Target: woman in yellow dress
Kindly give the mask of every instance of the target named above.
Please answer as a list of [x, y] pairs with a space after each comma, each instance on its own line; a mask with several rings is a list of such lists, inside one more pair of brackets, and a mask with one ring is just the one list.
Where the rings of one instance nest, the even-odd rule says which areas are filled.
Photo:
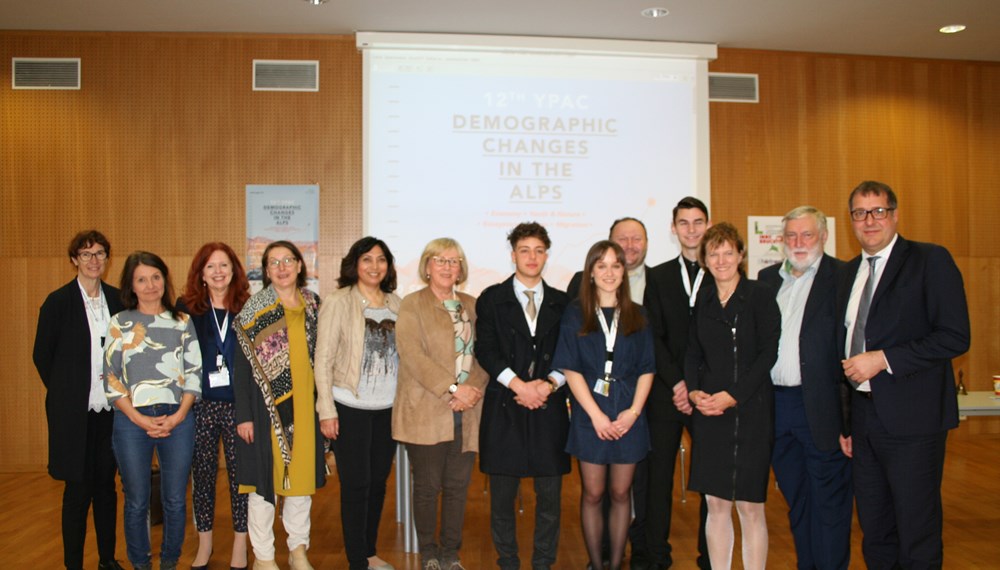
[[326, 482], [322, 438], [315, 409], [315, 385], [312, 365], [316, 344], [319, 297], [305, 287], [306, 270], [301, 253], [295, 245], [285, 240], [269, 244], [263, 254], [264, 288], [247, 301], [234, 323], [239, 346], [232, 379], [235, 395], [237, 432], [242, 441], [237, 445], [237, 476], [241, 492], [248, 493], [248, 531], [255, 558], [254, 570], [276, 570], [273, 527], [276, 495], [283, 496], [282, 522], [288, 535], [289, 560], [292, 570], [313, 570], [306, 556], [309, 543], [312, 494]]

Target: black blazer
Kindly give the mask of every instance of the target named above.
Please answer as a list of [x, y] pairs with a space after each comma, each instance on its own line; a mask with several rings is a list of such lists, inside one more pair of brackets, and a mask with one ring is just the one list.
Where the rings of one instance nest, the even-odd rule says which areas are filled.
[[[75, 278], [66, 285], [51, 293], [45, 300], [40, 309], [33, 351], [33, 360], [39, 375], [47, 390], [45, 404], [48, 427], [48, 472], [56, 480], [83, 481], [86, 451], [87, 418], [91, 379], [91, 340], [89, 322], [78, 282]], [[124, 309], [118, 289], [102, 282], [101, 285], [111, 316]]]
[[[514, 402], [515, 393], [496, 379], [508, 367], [523, 380], [545, 379], [552, 370], [552, 360], [558, 340], [560, 319], [568, 303], [568, 295], [543, 283], [543, 301], [539, 307], [535, 333], [532, 337], [521, 306], [515, 295], [512, 276], [503, 282], [489, 287], [482, 292], [476, 303], [476, 360], [491, 375], [485, 391], [482, 417], [480, 423], [480, 469], [486, 473], [525, 477], [561, 475], [570, 472], [570, 459], [564, 450], [568, 436], [567, 388], [563, 387], [549, 396], [545, 409], [529, 410]], [[533, 365], [533, 374], [528, 374]]]
[[[838, 437], [844, 432], [842, 400], [850, 389], [844, 380], [841, 362], [842, 347], [837, 344], [836, 290], [839, 277], [845, 263], [824, 253], [820, 262], [805, 305], [801, 327], [798, 332], [799, 342], [799, 356], [803, 398], [807, 419], [815, 446], [822, 451], [831, 451], [839, 449]], [[758, 276], [759, 280], [772, 286], [777, 294], [783, 282], [779, 273], [781, 262], [761, 270]], [[783, 336], [796, 331], [782, 331]]]
[[[966, 353], [970, 343], [970, 323], [962, 276], [949, 252], [939, 245], [910, 241], [898, 236], [873, 296], [866, 327], [866, 350], [883, 350], [893, 373], [881, 372], [871, 380], [872, 399], [878, 415], [889, 434], [896, 436], [927, 435], [958, 427], [957, 397], [951, 359]], [[838, 295], [837, 315], [841, 317], [837, 340], [841, 354], [845, 354], [847, 306], [852, 286], [861, 262], [861, 255], [847, 263]]]
[[[650, 403], [660, 404], [655, 408], [677, 418], [688, 417], [678, 411], [672, 402], [673, 386], [685, 378], [684, 368], [691, 318], [690, 300], [685, 290], [680, 272], [682, 268], [681, 258], [678, 257], [647, 270], [644, 300], [654, 337], [654, 346], [657, 371], [650, 396]], [[714, 282], [710, 273], [705, 270], [702, 287], [709, 287]]]

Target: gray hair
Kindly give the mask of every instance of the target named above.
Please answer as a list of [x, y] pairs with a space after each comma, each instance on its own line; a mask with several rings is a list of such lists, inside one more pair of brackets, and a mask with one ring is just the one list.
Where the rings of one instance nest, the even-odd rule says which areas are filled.
[[782, 219], [783, 226], [790, 220], [798, 219], [808, 215], [814, 216], [818, 228], [821, 233], [827, 231], [827, 220], [825, 214], [817, 208], [807, 205], [803, 205], [795, 208], [788, 212]]

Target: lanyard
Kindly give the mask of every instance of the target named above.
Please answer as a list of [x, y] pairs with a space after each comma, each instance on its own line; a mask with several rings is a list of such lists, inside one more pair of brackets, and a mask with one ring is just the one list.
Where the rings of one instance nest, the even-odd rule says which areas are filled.
[[98, 294], [96, 306], [89, 296], [83, 286], [78, 279], [78, 282], [84, 302], [85, 308], [90, 320], [97, 329], [101, 331], [100, 340], [100, 346], [103, 348], [107, 326], [109, 311], [102, 287], [98, 285]]
[[683, 285], [689, 298], [689, 307], [692, 308], [695, 306], [697, 294], [702, 283], [705, 272], [703, 268], [699, 268], [694, 284], [692, 285], [683, 257], [679, 258], [680, 264], [680, 268]]
[[[216, 343], [219, 350], [218, 358], [223, 359], [225, 339], [228, 329], [229, 312], [226, 310], [226, 315], [221, 324], [219, 323], [215, 309], [215, 308], [210, 305], [209, 310], [212, 314], [214, 320], [218, 331], [218, 335], [216, 338]], [[217, 368], [221, 367], [221, 363], [217, 363]]]
[[611, 375], [613, 359], [613, 354], [619, 322], [620, 314], [620, 308], [615, 307], [612, 323], [609, 328], [601, 308], [597, 306], [596, 311], [598, 320], [605, 336], [606, 352], [606, 357], [604, 369], [605, 375], [604, 380], [611, 381]]

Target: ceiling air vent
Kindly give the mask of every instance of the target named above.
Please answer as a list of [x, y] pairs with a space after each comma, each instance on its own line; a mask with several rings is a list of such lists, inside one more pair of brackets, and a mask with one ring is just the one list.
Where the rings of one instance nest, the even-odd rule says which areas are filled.
[[713, 102], [729, 102], [758, 103], [759, 99], [757, 74], [719, 73], [709, 73], [709, 100]]
[[53, 90], [80, 90], [80, 58], [12, 58], [12, 89]]
[[270, 91], [319, 91], [318, 80], [318, 61], [268, 60], [253, 60], [253, 90]]

